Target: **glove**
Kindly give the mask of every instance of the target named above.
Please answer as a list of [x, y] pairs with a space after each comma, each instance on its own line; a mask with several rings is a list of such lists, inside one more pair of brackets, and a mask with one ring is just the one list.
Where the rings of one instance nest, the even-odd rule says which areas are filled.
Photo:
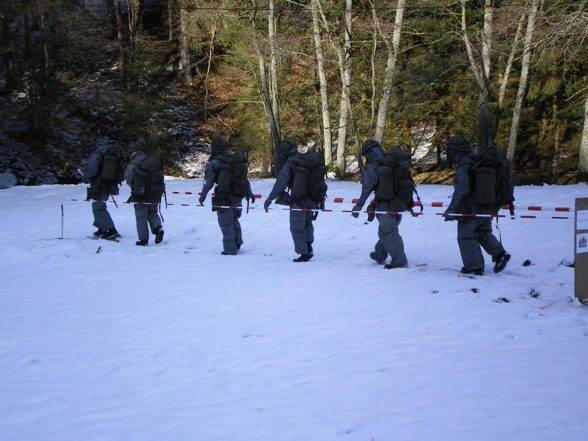
[[458, 217], [456, 216], [452, 216], [447, 214], [447, 212], [445, 212], [443, 216], [444, 216], [444, 219], [447, 223], [447, 221], [451, 221], [458, 220]]
[[352, 217], [357, 218], [359, 217], [359, 214], [362, 208], [362, 207], [357, 204], [352, 208], [352, 214], [351, 212]]
[[269, 211], [268, 209], [271, 204], [271, 200], [270, 199], [266, 199], [266, 201], [264, 203], [264, 209], [267, 214]]
[[199, 198], [199, 200], [198, 200], [200, 205], [203, 205], [206, 198], [206, 196], [205, 195], [201, 195]]
[[251, 204], [255, 203], [255, 196], [254, 194], [250, 194], [248, 198]]

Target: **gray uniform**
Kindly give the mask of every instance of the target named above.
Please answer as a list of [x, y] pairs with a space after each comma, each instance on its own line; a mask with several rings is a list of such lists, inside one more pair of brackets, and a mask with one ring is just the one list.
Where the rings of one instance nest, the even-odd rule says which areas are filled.
[[[483, 270], [485, 265], [484, 259], [481, 249], [482, 248], [496, 261], [505, 251], [502, 245], [492, 233], [492, 218], [484, 217], [456, 217], [447, 216], [446, 220], [458, 220], [457, 233], [457, 239], [463, 264], [463, 271]], [[453, 159], [458, 163], [454, 181], [454, 192], [446, 213], [453, 214], [480, 214], [479, 208], [469, 200], [470, 188], [470, 168], [475, 158], [474, 151], [470, 149], [456, 154]]]
[[100, 165], [102, 157], [106, 148], [99, 148], [94, 151], [87, 160], [87, 170], [82, 177], [82, 181], [86, 183], [90, 182], [90, 190], [92, 201], [92, 211], [94, 220], [93, 225], [98, 228], [101, 232], [106, 232], [115, 228], [114, 223], [107, 209], [107, 203], [110, 194], [102, 189], [100, 185]]
[[[217, 219], [223, 238], [223, 254], [228, 255], [236, 255], [242, 244], [243, 244], [242, 231], [239, 219], [242, 213], [242, 197], [231, 194], [222, 195], [215, 191], [215, 196], [213, 199], [213, 205], [228, 206], [232, 208], [223, 208], [213, 207], [213, 211], [217, 211]], [[213, 153], [206, 167], [204, 181], [199, 201], [202, 205], [208, 193], [214, 185], [220, 171], [220, 167], [224, 161], [222, 160], [228, 157], [226, 151], [218, 153]], [[254, 197], [248, 182], [249, 190], [248, 189], [249, 197], [252, 201]]]
[[[403, 240], [399, 232], [399, 228], [402, 218], [402, 214], [383, 214], [377, 213], [376, 217], [379, 223], [378, 232], [379, 241], [375, 244], [374, 259], [378, 262], [383, 264], [389, 255], [391, 259], [389, 267], [402, 267], [407, 265], [407, 258], [405, 254]], [[384, 152], [380, 145], [372, 148], [365, 153], [366, 159], [368, 164], [362, 174], [360, 181], [362, 185], [362, 193], [357, 203], [353, 208], [353, 212], [360, 212], [369, 197], [375, 190], [378, 183], [377, 169], [383, 158]], [[396, 199], [391, 201], [376, 201], [375, 211], [406, 211], [405, 205]]]
[[[307, 255], [312, 253], [312, 245], [314, 241], [314, 225], [313, 227], [314, 213], [312, 210], [318, 208], [318, 203], [308, 200], [293, 198], [289, 217], [290, 230], [294, 245], [295, 252], [302, 255]], [[290, 155], [288, 159], [282, 166], [271, 191], [266, 200], [270, 201], [278, 197], [293, 181], [296, 165], [302, 154], [296, 150]]]
[[125, 180], [131, 189], [131, 196], [127, 202], [134, 203], [134, 209], [136, 221], [136, 227], [139, 241], [148, 241], [149, 237], [149, 228], [155, 236], [162, 226], [161, 218], [158, 213], [158, 209], [160, 201], [146, 201], [132, 193], [135, 170], [142, 162], [146, 157], [145, 153], [141, 152], [134, 157], [125, 170]]

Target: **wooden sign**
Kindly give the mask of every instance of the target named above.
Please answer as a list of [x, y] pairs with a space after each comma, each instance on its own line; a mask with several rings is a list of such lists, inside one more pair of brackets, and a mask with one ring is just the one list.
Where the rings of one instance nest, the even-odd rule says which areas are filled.
[[575, 296], [584, 303], [588, 302], [588, 198], [577, 198], [575, 208], [575, 230], [574, 234], [575, 246], [575, 263], [574, 267], [575, 279]]

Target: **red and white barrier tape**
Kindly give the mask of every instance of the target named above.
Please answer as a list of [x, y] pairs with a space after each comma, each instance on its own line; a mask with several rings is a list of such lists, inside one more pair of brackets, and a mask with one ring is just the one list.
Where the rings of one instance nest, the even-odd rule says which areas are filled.
[[[514, 206], [515, 210], [532, 211], [546, 211], [565, 212], [567, 213], [574, 212], [574, 208], [564, 207], [556, 207], [528, 206]], [[441, 202], [433, 202], [431, 203], [423, 204], [422, 203], [423, 207], [442, 208], [447, 206], [448, 204]], [[172, 194], [181, 195], [200, 195], [200, 192], [172, 192]], [[345, 203], [345, 198], [336, 197], [330, 202], [335, 203]], [[350, 203], [355, 204], [358, 202], [358, 198], [352, 198]], [[263, 195], [255, 195], [256, 199], [261, 199]], [[415, 201], [415, 206], [419, 206], [422, 204]], [[501, 208], [507, 210], [509, 209], [508, 205]]]
[[[571, 217], [565, 216], [559, 216], [541, 217], [533, 215], [522, 215], [498, 214], [494, 215], [490, 214], [455, 214], [419, 212], [414, 212], [415, 217], [426, 215], [461, 217], [507, 218], [516, 219], [514, 218], [529, 219], [547, 218], [556, 219], [571, 219]], [[263, 209], [263, 207], [250, 206], [250, 207], [223, 205], [206, 205], [182, 203], [177, 204], [168, 202], [159, 204], [157, 203], [135, 202], [122, 202], [126, 204], [178, 206], [186, 207], [190, 206], [229, 209], [245, 208], [248, 210], [253, 210], [257, 208]], [[268, 210], [295, 211], [320, 212], [333, 213], [339, 212], [342, 213], [353, 213], [353, 210], [310, 209], [296, 208], [286, 208], [268, 207]], [[372, 211], [364, 210], [359, 213], [368, 214], [411, 214], [407, 211], [403, 212], [391, 211]], [[556, 207], [553, 211], [569, 213], [575, 211], [568, 208], [560, 207]], [[526, 209], [529, 211], [549, 211], [540, 207], [531, 206]], [[436, 208], [443, 208], [443, 203], [433, 202], [430, 206]], [[94, 202], [91, 200], [87, 200], [71, 199], [72, 202]], [[335, 198], [334, 203], [342, 203], [344, 198]], [[114, 203], [114, 201], [95, 201], [99, 202]], [[262, 195], [255, 195], [256, 199], [260, 199]], [[352, 199], [352, 203], [357, 203], [358, 199]], [[417, 203], [414, 204], [418, 208], [421, 204]], [[508, 210], [508, 207], [502, 207], [503, 209]], [[425, 208], [428, 204], [423, 206]]]

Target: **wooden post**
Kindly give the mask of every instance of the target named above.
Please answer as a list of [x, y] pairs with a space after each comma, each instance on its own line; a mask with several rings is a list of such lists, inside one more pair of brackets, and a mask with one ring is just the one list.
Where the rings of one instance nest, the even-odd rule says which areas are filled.
[[588, 302], [588, 198], [577, 198], [575, 208], [575, 262], [574, 266], [575, 278], [575, 295], [580, 301], [584, 303]]

